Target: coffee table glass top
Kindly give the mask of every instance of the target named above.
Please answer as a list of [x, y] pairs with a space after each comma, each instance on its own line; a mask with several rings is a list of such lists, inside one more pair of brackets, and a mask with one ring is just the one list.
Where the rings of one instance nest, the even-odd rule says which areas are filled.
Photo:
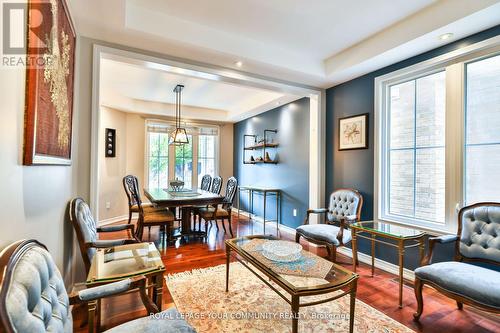
[[360, 232], [364, 231], [369, 232], [375, 233], [384, 234], [390, 237], [399, 238], [410, 238], [419, 237], [425, 234], [423, 231], [410, 227], [383, 222], [375, 221], [367, 221], [365, 222], [360, 222], [354, 223], [350, 226], [356, 228]]
[[98, 249], [93, 258], [87, 279], [87, 284], [97, 283], [121, 279], [141, 274], [150, 273], [165, 269], [159, 253], [154, 243], [138, 243], [134, 244], [122, 245], [104, 249]]
[[338, 265], [303, 249], [301, 259], [291, 262], [280, 262], [267, 259], [263, 252], [264, 251], [262, 246], [264, 242], [276, 240], [274, 236], [255, 235], [232, 239], [226, 241], [226, 246], [230, 247], [232, 251], [238, 253], [241, 259], [250, 264], [267, 275], [282, 283], [295, 292], [308, 291], [318, 289], [335, 287], [352, 281], [358, 275]]

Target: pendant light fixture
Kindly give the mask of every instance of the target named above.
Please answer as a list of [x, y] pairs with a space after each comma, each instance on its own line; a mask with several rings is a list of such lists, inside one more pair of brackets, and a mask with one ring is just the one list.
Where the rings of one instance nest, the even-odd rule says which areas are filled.
[[189, 143], [189, 140], [186, 131], [186, 129], [181, 127], [181, 97], [182, 91], [184, 87], [183, 85], [176, 85], [173, 91], [176, 95], [176, 107], [175, 126], [175, 130], [171, 134], [169, 140], [169, 144], [178, 145], [183, 145]]

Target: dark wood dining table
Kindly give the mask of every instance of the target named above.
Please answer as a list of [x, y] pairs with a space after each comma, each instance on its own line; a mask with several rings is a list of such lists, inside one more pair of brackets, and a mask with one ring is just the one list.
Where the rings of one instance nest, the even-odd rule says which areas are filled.
[[225, 198], [223, 196], [206, 191], [197, 189], [190, 190], [174, 191], [165, 188], [148, 188], [143, 190], [145, 195], [150, 201], [150, 202], [159, 207], [180, 207], [182, 213], [181, 231], [180, 236], [185, 240], [191, 237], [206, 237], [206, 231], [196, 231], [191, 226], [191, 217], [193, 206], [212, 205], [221, 204]]

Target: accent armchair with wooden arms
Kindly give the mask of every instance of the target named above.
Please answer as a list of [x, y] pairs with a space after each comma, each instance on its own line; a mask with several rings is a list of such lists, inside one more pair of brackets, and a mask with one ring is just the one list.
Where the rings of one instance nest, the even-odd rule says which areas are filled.
[[[134, 233], [134, 225], [130, 224], [115, 225], [98, 227], [89, 207], [85, 201], [81, 198], [76, 198], [70, 201], [69, 216], [77, 236], [82, 257], [85, 265], [86, 271], [88, 274], [92, 260], [97, 248], [106, 248], [114, 246], [139, 242]], [[97, 234], [104, 232], [116, 232], [119, 231], [129, 231], [131, 236], [132, 237], [109, 240], [100, 240]]]
[[[357, 190], [348, 188], [337, 190], [331, 194], [328, 208], [312, 209], [308, 209], [304, 224], [296, 229], [296, 242], [300, 243], [300, 236], [315, 244], [326, 246], [330, 258], [334, 261], [336, 260], [336, 251], [337, 247], [344, 246], [352, 240], [349, 228], [350, 224], [360, 220], [361, 209], [363, 202], [363, 197]], [[309, 224], [310, 214], [326, 214], [326, 224]]]
[[[479, 203], [462, 208], [459, 213], [458, 222], [459, 222], [457, 235], [447, 235], [429, 238], [429, 253], [423, 260], [420, 267], [415, 270], [415, 279], [414, 288], [417, 301], [417, 310], [413, 318], [418, 321], [423, 311], [423, 303], [422, 288], [426, 284], [452, 299], [456, 300], [458, 308], [462, 309], [464, 304], [495, 313], [500, 313], [500, 271], [469, 264], [463, 261], [487, 263], [491, 265], [500, 265], [500, 203]], [[446, 244], [455, 243], [455, 261], [431, 263], [434, 250], [436, 244]]]
[[150, 332], [195, 333], [194, 329], [185, 322], [174, 307], [160, 313], [156, 306], [147, 295], [146, 291], [147, 287], [146, 278], [142, 276], [131, 278], [101, 286], [85, 289], [72, 295], [68, 295], [61, 275], [50, 254], [44, 245], [35, 240], [23, 240], [11, 244], [0, 253], [0, 331], [10, 333], [73, 332], [73, 320], [70, 306], [77, 304], [87, 304], [89, 309], [88, 330], [91, 333], [95, 331], [95, 312], [98, 300], [102, 298], [123, 294], [133, 290], [138, 290], [142, 301], [149, 314], [156, 314], [155, 318], [145, 317], [133, 320], [105, 331], [109, 333], [140, 332]]

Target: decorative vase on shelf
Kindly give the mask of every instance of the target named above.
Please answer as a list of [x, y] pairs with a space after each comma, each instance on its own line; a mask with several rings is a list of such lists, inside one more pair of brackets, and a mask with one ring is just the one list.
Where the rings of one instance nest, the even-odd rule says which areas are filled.
[[264, 161], [267, 162], [272, 162], [272, 158], [271, 160], [270, 156], [268, 152], [265, 153], [265, 157]]
[[250, 162], [255, 162], [255, 160], [253, 156], [254, 155], [251, 155], [250, 160]]

